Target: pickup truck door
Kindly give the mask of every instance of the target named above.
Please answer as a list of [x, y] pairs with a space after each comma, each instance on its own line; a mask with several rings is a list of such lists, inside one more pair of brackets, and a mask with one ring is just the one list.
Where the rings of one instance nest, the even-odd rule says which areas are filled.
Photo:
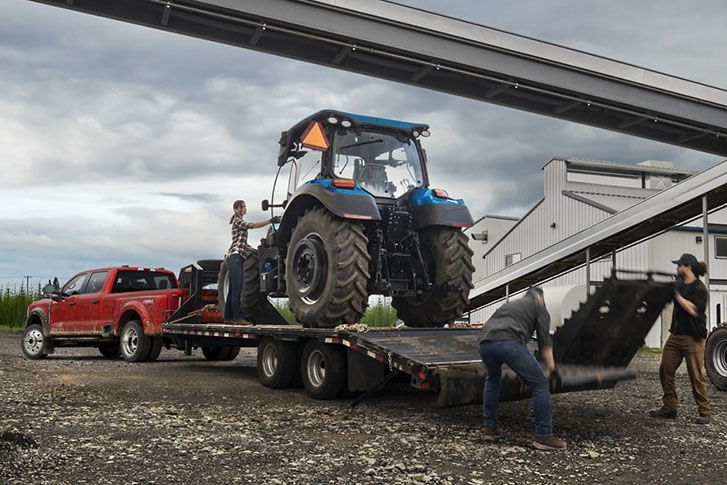
[[75, 327], [79, 333], [87, 335], [97, 335], [101, 334], [103, 317], [102, 312], [103, 305], [102, 301], [105, 295], [104, 289], [109, 273], [108, 271], [96, 271], [91, 274], [84, 288], [82, 293], [77, 296], [76, 312], [75, 317]]
[[49, 329], [51, 335], [70, 335], [80, 333], [76, 323], [76, 308], [78, 304], [78, 298], [86, 284], [89, 274], [83, 273], [73, 277], [70, 281], [65, 284], [61, 290], [62, 300], [53, 302], [51, 306]]

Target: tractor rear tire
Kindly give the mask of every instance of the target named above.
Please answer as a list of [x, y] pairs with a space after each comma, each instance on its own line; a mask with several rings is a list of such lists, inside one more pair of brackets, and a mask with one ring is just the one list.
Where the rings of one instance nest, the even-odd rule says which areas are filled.
[[706, 342], [705, 349], [705, 366], [707, 375], [714, 386], [721, 391], [727, 391], [727, 327], [722, 326], [714, 329], [709, 336]]
[[452, 323], [454, 319], [460, 317], [469, 303], [468, 295], [472, 287], [472, 275], [474, 268], [471, 261], [473, 253], [467, 242], [467, 236], [458, 229], [443, 227], [433, 227], [422, 230], [420, 237], [422, 256], [428, 268], [430, 281], [435, 287], [447, 284], [460, 288], [455, 292], [445, 292], [429, 291], [418, 297], [394, 297], [391, 304], [397, 311], [397, 315], [408, 327], [440, 327]]
[[370, 276], [369, 269], [370, 256], [367, 248], [368, 240], [364, 233], [362, 224], [336, 217], [321, 207], [314, 207], [307, 210], [294, 227], [288, 247], [286, 265], [286, 281], [290, 307], [299, 322], [305, 327], [332, 328], [339, 324], [357, 322], [364, 313], [368, 299], [367, 284]]
[[239, 353], [241, 347], [233, 346], [221, 346], [217, 347], [203, 347], [202, 352], [205, 358], [210, 361], [227, 361], [234, 360]]
[[[264, 321], [265, 310], [268, 303], [266, 295], [260, 293], [260, 278], [259, 259], [257, 250], [253, 250], [245, 251], [245, 256], [243, 262], [243, 284], [240, 303], [242, 318], [250, 323], [261, 324], [267, 324], [272, 323]], [[225, 303], [229, 295], [229, 280], [227, 267], [224, 261], [220, 266], [218, 277], [218, 305], [224, 316]]]

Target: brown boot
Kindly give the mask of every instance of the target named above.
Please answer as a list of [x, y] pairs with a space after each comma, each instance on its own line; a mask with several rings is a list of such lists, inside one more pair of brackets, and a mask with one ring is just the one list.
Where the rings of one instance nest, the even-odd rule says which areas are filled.
[[711, 421], [711, 416], [706, 414], [701, 414], [696, 418], [694, 422], [695, 424], [706, 425], [710, 423]]
[[494, 441], [498, 439], [500, 435], [500, 433], [499, 429], [485, 426], [484, 428], [483, 435], [483, 439], [487, 441]]
[[566, 449], [566, 442], [552, 436], [547, 437], [535, 437], [533, 443], [534, 448], [545, 451]]
[[677, 413], [676, 409], [667, 409], [663, 407], [657, 409], [649, 411], [649, 415], [652, 417], [666, 419], [674, 419], [677, 417]]

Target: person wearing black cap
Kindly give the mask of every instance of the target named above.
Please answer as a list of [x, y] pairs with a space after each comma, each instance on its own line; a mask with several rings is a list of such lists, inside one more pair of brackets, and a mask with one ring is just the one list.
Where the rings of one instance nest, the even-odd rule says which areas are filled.
[[690, 379], [694, 398], [698, 407], [699, 415], [694, 422], [698, 424], [708, 424], [711, 420], [711, 412], [704, 372], [704, 360], [705, 340], [707, 336], [706, 309], [708, 298], [708, 290], [699, 277], [706, 274], [707, 266], [704, 261], [699, 262], [693, 254], [685, 253], [677, 260], [673, 261], [677, 266], [677, 276], [674, 288], [674, 306], [669, 337], [663, 348], [660, 369], [660, 378], [663, 391], [663, 407], [651, 411], [650, 416], [659, 418], [676, 419], [678, 399], [676, 391], [675, 374], [682, 361], [686, 360], [687, 369]]
[[566, 445], [564, 441], [553, 436], [549, 380], [533, 355], [527, 348], [527, 344], [535, 331], [537, 335], [539, 351], [548, 372], [555, 370], [552, 348], [552, 340], [549, 332], [550, 316], [546, 308], [542, 289], [534, 287], [528, 290], [523, 298], [508, 302], [498, 308], [484, 326], [479, 335], [479, 352], [487, 372], [483, 396], [484, 438], [488, 440], [495, 440], [500, 434], [497, 425], [497, 416], [502, 368], [505, 363], [528, 387], [532, 393], [536, 424], [533, 445], [536, 449], [545, 450], [565, 449]]

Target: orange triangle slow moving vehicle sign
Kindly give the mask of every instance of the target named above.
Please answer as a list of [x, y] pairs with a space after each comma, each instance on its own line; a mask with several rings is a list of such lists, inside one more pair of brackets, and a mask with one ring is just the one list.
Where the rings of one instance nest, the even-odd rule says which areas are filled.
[[301, 138], [302, 145], [307, 148], [322, 151], [324, 151], [328, 149], [330, 145], [322, 126], [320, 122], [316, 121], [312, 121], [306, 129]]

